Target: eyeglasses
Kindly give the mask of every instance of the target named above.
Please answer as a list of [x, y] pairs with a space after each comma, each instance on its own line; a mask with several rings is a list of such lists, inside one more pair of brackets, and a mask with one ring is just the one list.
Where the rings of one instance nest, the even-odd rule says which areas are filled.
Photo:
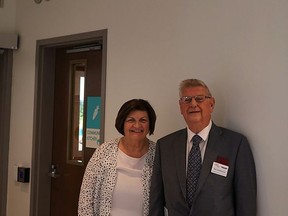
[[188, 104], [191, 103], [192, 99], [194, 98], [197, 103], [201, 103], [206, 99], [208, 99], [212, 97], [210, 96], [201, 95], [198, 95], [194, 96], [185, 96], [181, 97], [179, 101], [182, 103]]

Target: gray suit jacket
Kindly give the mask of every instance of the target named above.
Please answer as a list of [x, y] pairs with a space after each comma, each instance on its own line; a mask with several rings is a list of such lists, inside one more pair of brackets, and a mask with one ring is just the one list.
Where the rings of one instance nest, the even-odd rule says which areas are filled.
[[[256, 216], [256, 194], [257, 190], [256, 181], [256, 174], [254, 160], [248, 141], [243, 135], [224, 128], [218, 127], [213, 123], [210, 131], [200, 176], [196, 193], [195, 200], [190, 211], [186, 201], [186, 154], [187, 132], [186, 128], [175, 132], [162, 138], [157, 141], [156, 149], [150, 194], [150, 216], [164, 216], [164, 206], [170, 216]], [[228, 172], [226, 177], [217, 174], [211, 173], [213, 162], [217, 162], [228, 166]]]

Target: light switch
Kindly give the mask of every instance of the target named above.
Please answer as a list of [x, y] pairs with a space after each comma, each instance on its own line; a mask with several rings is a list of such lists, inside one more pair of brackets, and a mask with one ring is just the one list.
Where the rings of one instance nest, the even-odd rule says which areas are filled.
[[17, 180], [18, 182], [27, 183], [29, 182], [30, 178], [30, 168], [24, 167], [18, 167]]

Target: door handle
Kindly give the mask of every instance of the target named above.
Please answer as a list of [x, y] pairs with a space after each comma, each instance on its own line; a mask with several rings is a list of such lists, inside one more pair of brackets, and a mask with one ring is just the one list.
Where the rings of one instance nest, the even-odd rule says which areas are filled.
[[52, 178], [58, 178], [60, 175], [57, 170], [57, 166], [53, 164], [51, 166], [51, 171], [50, 169], [49, 176]]

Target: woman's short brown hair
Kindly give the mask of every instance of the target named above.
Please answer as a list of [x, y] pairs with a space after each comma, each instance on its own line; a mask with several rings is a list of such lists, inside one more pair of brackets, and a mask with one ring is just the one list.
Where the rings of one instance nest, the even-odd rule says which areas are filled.
[[153, 108], [149, 103], [148, 101], [141, 99], [133, 99], [128, 101], [123, 104], [118, 112], [115, 122], [115, 126], [117, 130], [120, 134], [124, 135], [124, 123], [128, 115], [133, 111], [146, 111], [148, 115], [149, 121], [149, 135], [153, 134], [154, 132], [156, 120], [156, 114]]

